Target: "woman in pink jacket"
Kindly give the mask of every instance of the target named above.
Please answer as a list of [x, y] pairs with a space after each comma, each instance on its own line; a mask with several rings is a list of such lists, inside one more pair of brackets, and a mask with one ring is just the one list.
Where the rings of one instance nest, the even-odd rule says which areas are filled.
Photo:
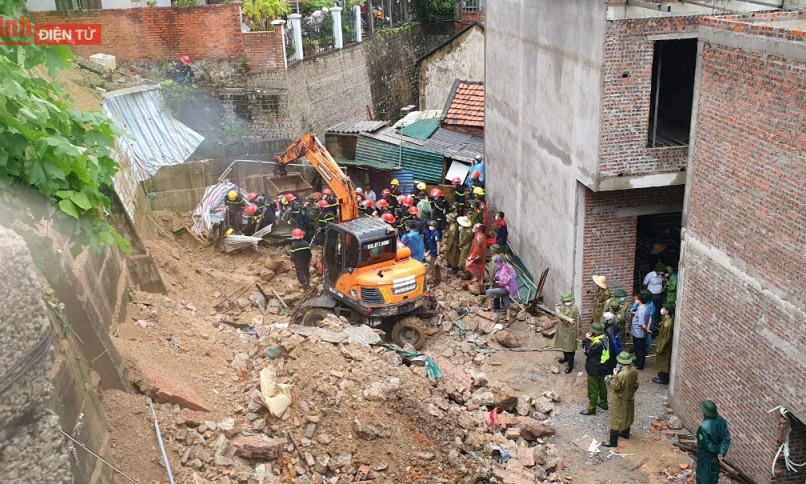
[[514, 268], [508, 263], [503, 260], [500, 256], [496, 255], [493, 262], [496, 271], [495, 278], [498, 288], [491, 288], [486, 291], [486, 297], [488, 300], [487, 310], [492, 310], [493, 302], [494, 298], [500, 297], [504, 308], [506, 311], [506, 321], [511, 321], [511, 314], [512, 300], [517, 294], [518, 287], [516, 274]]

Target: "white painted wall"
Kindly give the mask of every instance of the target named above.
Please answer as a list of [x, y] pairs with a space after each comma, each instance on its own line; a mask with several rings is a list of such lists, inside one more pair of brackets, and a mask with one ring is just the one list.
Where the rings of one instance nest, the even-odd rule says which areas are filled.
[[27, 3], [28, 11], [52, 11], [56, 10], [55, 0], [29, 0]]
[[420, 109], [424, 110], [443, 109], [455, 79], [461, 79], [469, 81], [484, 81], [484, 34], [480, 26], [473, 26], [450, 44], [422, 61], [420, 68]]
[[576, 228], [583, 226], [582, 188], [576, 181], [591, 187], [596, 175], [598, 160], [604, 35], [607, 12], [605, 2], [598, 0], [497, 0], [486, 5], [486, 103], [485, 138], [487, 191], [494, 207], [505, 212], [509, 223], [511, 244], [535, 277], [550, 267], [544, 293], [547, 304], [555, 304], [562, 293], [572, 291], [580, 296], [581, 235]]

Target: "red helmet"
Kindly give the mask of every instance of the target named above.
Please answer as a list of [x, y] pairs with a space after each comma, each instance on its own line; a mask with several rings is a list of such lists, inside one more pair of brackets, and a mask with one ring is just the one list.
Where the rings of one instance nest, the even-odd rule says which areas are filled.
[[301, 229], [297, 228], [292, 231], [292, 238], [297, 239], [302, 239], [304, 235], [304, 233]]
[[323, 194], [328, 196], [332, 196], [333, 194], [332, 190], [329, 188], [324, 188], [322, 191]]
[[435, 188], [431, 190], [430, 195], [433, 197], [442, 197], [443, 195], [443, 193], [437, 188]]
[[417, 207], [412, 206], [410, 207], [409, 208], [408, 213], [412, 215], [416, 215], [418, 214], [418, 210]]
[[183, 55], [180, 59], [182, 63], [186, 65], [190, 65], [191, 64], [191, 60], [189, 56], [187, 55]]
[[383, 219], [384, 221], [391, 224], [395, 222], [395, 218], [393, 214], [389, 212], [385, 213], [384, 212]]
[[481, 173], [478, 171], [473, 171], [471, 175], [471, 178], [479, 178], [481, 177]]
[[373, 202], [370, 200], [364, 200], [363, 203], [364, 207], [368, 208], [372, 208], [373, 206]]
[[454, 177], [452, 180], [452, 184], [455, 185], [459, 185], [463, 182], [462, 181], [459, 177]]
[[257, 193], [253, 192], [249, 192], [247, 196], [247, 200], [250, 201], [255, 200], [253, 199], [257, 198]]
[[296, 200], [296, 196], [290, 193], [287, 194], [283, 196], [285, 200], [290, 202], [291, 201]]
[[251, 204], [247, 206], [245, 210], [246, 214], [250, 216], [254, 215], [256, 211], [256, 206], [257, 205]]
[[386, 200], [382, 199], [376, 202], [378, 203], [376, 204], [378, 207], [385, 208], [389, 206], [388, 202]]
[[325, 200], [321, 200], [318, 202], [318, 206], [321, 208], [329, 208], [330, 204]]
[[402, 195], [398, 197], [397, 196], [398, 203], [399, 203], [404, 206], [410, 206], [412, 205], [411, 201], [408, 196]]
[[384, 197], [388, 196], [392, 193], [391, 192], [388, 188], [386, 188], [381, 191], [383, 192], [381, 192]]

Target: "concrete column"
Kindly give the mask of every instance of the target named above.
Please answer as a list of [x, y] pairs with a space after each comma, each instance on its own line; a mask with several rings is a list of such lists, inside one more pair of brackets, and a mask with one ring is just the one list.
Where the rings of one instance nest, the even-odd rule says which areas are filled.
[[298, 60], [303, 60], [302, 32], [301, 31], [301, 14], [291, 14], [287, 16], [291, 22], [293, 38], [293, 42], [295, 46], [295, 53], [294, 58]]
[[365, 4], [366, 18], [367, 23], [369, 31], [370, 37], [374, 37], [374, 31], [375, 33], [374, 24], [374, 14], [371, 0], [366, 0]]
[[285, 37], [285, 28], [284, 30], [285, 21], [279, 19], [271, 22], [274, 28], [274, 33], [278, 33], [278, 28], [281, 35], [281, 39], [283, 47], [283, 56], [284, 68], [288, 69], [287, 68], [286, 40]]
[[353, 6], [353, 13], [355, 21], [355, 36], [356, 34], [355, 42], [362, 42], [362, 33], [361, 10], [360, 5]]
[[328, 10], [332, 15], [334, 38], [334, 48], [339, 49], [343, 49], [343, 42], [342, 19], [342, 7], [332, 7]]

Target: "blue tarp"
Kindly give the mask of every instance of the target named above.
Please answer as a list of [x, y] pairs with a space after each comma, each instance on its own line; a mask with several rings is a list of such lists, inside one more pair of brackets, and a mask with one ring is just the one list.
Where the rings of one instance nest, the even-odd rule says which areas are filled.
[[120, 128], [129, 135], [118, 138], [118, 144], [128, 157], [132, 164], [137, 177], [140, 181], [150, 178], [163, 166], [179, 164], [185, 162], [205, 138], [160, 109], [160, 89], [154, 85], [113, 91], [104, 95], [103, 104], [104, 113]]

